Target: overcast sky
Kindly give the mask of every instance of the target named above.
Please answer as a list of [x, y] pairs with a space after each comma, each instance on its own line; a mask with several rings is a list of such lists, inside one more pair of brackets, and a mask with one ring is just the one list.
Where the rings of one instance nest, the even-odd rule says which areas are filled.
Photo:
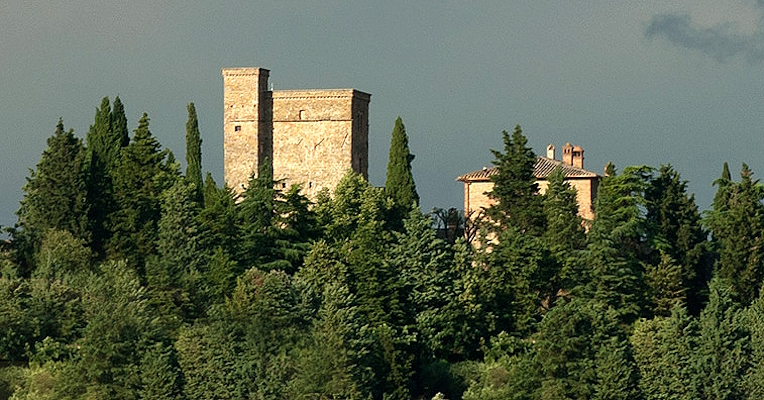
[[222, 183], [222, 67], [251, 66], [268, 68], [274, 89], [353, 88], [373, 94], [370, 105], [370, 182], [383, 186], [390, 136], [396, 116], [402, 116], [415, 157], [413, 169], [423, 208], [462, 206], [462, 188], [455, 176], [492, 164], [491, 148], [501, 149], [501, 132], [520, 124], [538, 155], [550, 141], [560, 149], [566, 141], [585, 148], [585, 168], [600, 173], [609, 159], [620, 169], [629, 165], [670, 163], [687, 179], [701, 209], [708, 208], [715, 192], [712, 182], [719, 176], [726, 160], [736, 178], [743, 161], [760, 177], [764, 176], [764, 73], [764, 0], [676, 0], [547, 2], [541, 1], [342, 1], [243, 1], [173, 1], [31, 0], [20, 2], [0, 0], [0, 225], [13, 225], [25, 178], [38, 161], [60, 116], [83, 139], [103, 96], [123, 99], [131, 131], [144, 111], [151, 117], [151, 132], [184, 161], [186, 103], [196, 102], [203, 142], [203, 167]]

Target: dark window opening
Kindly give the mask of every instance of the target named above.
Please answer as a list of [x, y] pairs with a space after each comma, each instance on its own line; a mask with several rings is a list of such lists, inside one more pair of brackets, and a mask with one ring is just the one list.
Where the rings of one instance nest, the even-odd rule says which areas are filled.
[[236, 125], [234, 129], [237, 132], [241, 131], [241, 127], [240, 125]]

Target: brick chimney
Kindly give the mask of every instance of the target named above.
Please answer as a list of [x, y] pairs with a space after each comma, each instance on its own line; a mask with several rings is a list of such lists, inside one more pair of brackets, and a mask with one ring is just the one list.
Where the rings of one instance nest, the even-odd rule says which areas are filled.
[[563, 146], [563, 150], [562, 163], [583, 169], [583, 160], [584, 160], [582, 147], [578, 146], [573, 146], [568, 142]]

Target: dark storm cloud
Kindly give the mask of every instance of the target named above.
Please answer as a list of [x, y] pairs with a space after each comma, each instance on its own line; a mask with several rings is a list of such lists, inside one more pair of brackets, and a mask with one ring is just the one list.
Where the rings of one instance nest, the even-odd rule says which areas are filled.
[[[764, 62], [764, 34], [759, 28], [753, 33], [746, 35], [735, 33], [730, 24], [723, 24], [708, 28], [701, 27], [693, 23], [689, 15], [661, 14], [653, 17], [645, 33], [648, 38], [661, 37], [678, 46], [690, 49], [698, 50], [711, 57], [721, 62], [726, 62], [730, 57], [741, 56], [753, 64]], [[758, 7], [764, 7], [764, 0], [757, 0]]]

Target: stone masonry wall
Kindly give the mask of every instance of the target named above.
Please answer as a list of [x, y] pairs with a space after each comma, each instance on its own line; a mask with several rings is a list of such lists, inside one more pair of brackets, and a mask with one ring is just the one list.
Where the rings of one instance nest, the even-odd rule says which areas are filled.
[[[490, 181], [475, 181], [473, 182], [465, 182], [464, 188], [465, 194], [465, 212], [472, 212], [474, 218], [483, 209], [491, 206], [495, 201], [488, 197], [487, 193], [493, 189], [494, 183]], [[577, 190], [578, 213], [584, 220], [592, 220], [594, 217], [593, 202], [597, 189], [597, 180], [592, 178], [580, 179], [569, 179], [565, 181]], [[544, 180], [538, 180], [539, 193], [544, 194], [548, 186], [548, 181]]]
[[295, 90], [267, 91], [268, 71], [260, 68], [230, 68], [223, 70], [224, 84], [224, 122], [225, 180], [237, 193], [242, 191], [252, 173], [256, 172], [259, 164], [268, 157], [273, 167], [274, 179], [282, 180], [283, 190], [297, 183], [302, 185], [303, 193], [313, 200], [322, 187], [333, 189], [348, 170], [352, 169], [368, 178], [368, 106], [371, 95], [351, 89], [323, 90]]
[[268, 134], [269, 116], [266, 109], [265, 116], [261, 111], [261, 102], [267, 103], [268, 94], [266, 90], [268, 71], [263, 69], [255, 68], [228, 68], [223, 70], [224, 106], [223, 114], [224, 126], [224, 159], [225, 179], [229, 186], [239, 193], [247, 182], [252, 172], [256, 171], [259, 161], [268, 154]]
[[356, 127], [353, 103], [365, 97], [361, 114], [365, 116], [368, 112], [368, 97], [359, 92], [349, 89], [341, 90], [274, 91], [272, 96], [273, 100], [273, 161], [274, 179], [283, 180], [283, 189], [298, 183], [302, 185], [303, 193], [313, 200], [320, 190], [325, 187], [333, 190], [347, 171], [352, 169], [367, 178], [367, 171], [354, 164], [354, 155], [369, 153], [364, 143], [368, 135], [368, 124]]

